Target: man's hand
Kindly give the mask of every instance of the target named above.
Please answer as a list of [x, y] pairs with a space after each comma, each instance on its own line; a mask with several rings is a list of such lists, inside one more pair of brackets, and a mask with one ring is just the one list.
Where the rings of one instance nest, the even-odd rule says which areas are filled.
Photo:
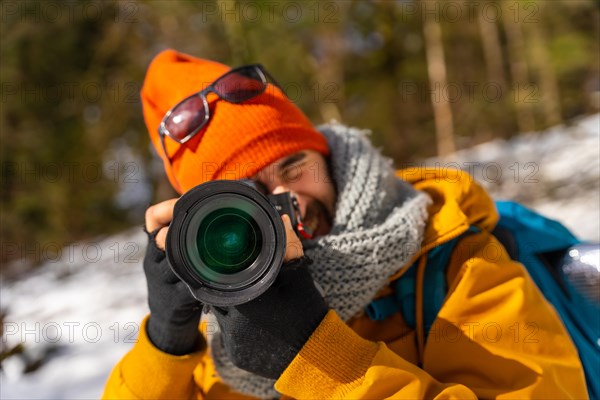
[[300, 240], [293, 229], [291, 223], [290, 218], [287, 214], [283, 214], [282, 219], [285, 227], [286, 237], [286, 251], [283, 262], [287, 262], [292, 260], [303, 256], [303, 249], [302, 244]]
[[283, 220], [286, 227], [287, 243], [285, 262], [277, 278], [271, 287], [259, 297], [247, 303], [231, 307], [212, 307], [220, 326], [223, 345], [231, 361], [238, 367], [267, 378], [278, 379], [307, 341], [312, 333], [323, 319], [328, 310], [326, 303], [314, 283], [307, 267], [311, 261], [303, 256], [302, 245], [292, 228], [289, 218], [284, 214]]
[[172, 199], [157, 204], [149, 208], [146, 213], [146, 229], [149, 236], [149, 242], [143, 264], [148, 287], [148, 302], [151, 313], [147, 326], [147, 333], [154, 346], [167, 353], [178, 355], [186, 354], [198, 350], [205, 345], [203, 340], [199, 333], [198, 328], [202, 308], [202, 304], [194, 298], [188, 288], [172, 271], [168, 264], [164, 250], [168, 226], [172, 219], [174, 206], [177, 199]]
[[[144, 262], [144, 268], [148, 285], [148, 297], [151, 313], [147, 328], [150, 339], [156, 347], [171, 354], [185, 354], [195, 350], [202, 339], [198, 333], [198, 327], [202, 306], [191, 294], [186, 285], [175, 276], [167, 262], [164, 251], [169, 224], [173, 218], [173, 211], [177, 199], [170, 199], [150, 207], [146, 212], [146, 229], [149, 233], [150, 240]], [[293, 272], [293, 265], [304, 265], [308, 262], [303, 257], [303, 248], [300, 240], [293, 230], [290, 219], [286, 214], [281, 217], [286, 231], [286, 252], [284, 258], [284, 278], [278, 278], [273, 286], [282, 285], [286, 286], [286, 279], [293, 275], [298, 275], [299, 281], [303, 281], [315, 290], [317, 302], [324, 307], [315, 307], [314, 311], [325, 310], [317, 316], [318, 321], [302, 327], [296, 335], [307, 336], [295, 340], [303, 343], [293, 351], [295, 355], [327, 311], [324, 301], [316, 289], [305, 266], [299, 273]], [[306, 293], [299, 293], [298, 300], [305, 300]], [[275, 290], [272, 286], [262, 297]], [[286, 367], [290, 361], [283, 358]]]
[[165, 250], [165, 244], [168, 228], [169, 225], [173, 218], [173, 212], [175, 204], [179, 198], [175, 198], [173, 199], [167, 200], [152, 206], [148, 208], [145, 214], [145, 225], [147, 232], [156, 232], [154, 239], [158, 248], [163, 251]]

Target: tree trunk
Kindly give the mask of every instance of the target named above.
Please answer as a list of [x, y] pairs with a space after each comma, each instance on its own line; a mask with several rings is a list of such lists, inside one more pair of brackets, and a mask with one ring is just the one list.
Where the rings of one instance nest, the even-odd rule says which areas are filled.
[[446, 69], [442, 39], [441, 25], [434, 18], [426, 17], [424, 21], [424, 33], [428, 71], [432, 104], [436, 129], [437, 147], [438, 155], [443, 156], [455, 152], [455, 147], [453, 133], [453, 119], [451, 107], [449, 101], [440, 94], [447, 87]]
[[519, 20], [515, 21], [513, 13], [510, 12], [510, 7], [515, 7], [515, 2], [505, 2], [505, 7], [503, 7], [503, 21], [506, 34], [509, 51], [510, 69], [512, 78], [513, 92], [513, 100], [515, 104], [517, 123], [519, 132], [530, 132], [535, 131], [535, 117], [530, 103], [536, 100], [532, 95], [535, 91], [535, 87], [529, 83], [529, 78], [528, 67], [525, 55], [525, 46], [521, 24]]
[[502, 50], [497, 27], [495, 21], [488, 21], [482, 12], [478, 12], [478, 22], [482, 40], [482, 45], [486, 62], [487, 74], [490, 82], [497, 83], [502, 89], [504, 92], [506, 89], [506, 78], [502, 58]]
[[[532, 50], [532, 60], [534, 67], [539, 75], [540, 91], [545, 123], [546, 127], [557, 125], [562, 123], [559, 88], [556, 76], [551, 63], [551, 59], [546, 47], [547, 44], [545, 35], [539, 23], [525, 24], [532, 40], [531, 46]], [[540, 9], [543, 10], [544, 2], [538, 2]]]
[[315, 76], [317, 80], [315, 89], [319, 106], [319, 111], [324, 122], [328, 122], [333, 119], [341, 122], [342, 118], [340, 111], [340, 106], [343, 101], [343, 84], [344, 80], [343, 61], [343, 40], [339, 31], [339, 24], [331, 27], [326, 26], [322, 28], [321, 33], [316, 39], [320, 41], [323, 48], [323, 53], [320, 59], [316, 61]]

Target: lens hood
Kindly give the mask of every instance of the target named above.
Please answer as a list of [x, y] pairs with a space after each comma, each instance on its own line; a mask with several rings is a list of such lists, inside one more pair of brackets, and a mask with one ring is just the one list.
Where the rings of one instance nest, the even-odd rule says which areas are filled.
[[282, 264], [286, 245], [285, 229], [281, 217], [265, 195], [248, 185], [239, 181], [227, 180], [218, 180], [202, 184], [190, 190], [177, 201], [174, 210], [174, 217], [169, 227], [166, 242], [166, 257], [173, 271], [190, 289], [195, 298], [205, 304], [220, 306], [230, 306], [245, 303], [257, 297], [268, 289], [276, 278]]

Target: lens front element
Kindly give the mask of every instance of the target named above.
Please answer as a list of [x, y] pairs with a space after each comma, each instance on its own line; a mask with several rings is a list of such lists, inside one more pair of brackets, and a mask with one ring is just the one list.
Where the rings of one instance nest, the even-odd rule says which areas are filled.
[[259, 254], [262, 246], [262, 236], [258, 225], [255, 220], [242, 210], [233, 208], [224, 208], [214, 211], [206, 216], [200, 225], [196, 242], [199, 254], [204, 264], [213, 271], [223, 274], [230, 274], [239, 272], [247, 268], [255, 261]]
[[177, 201], [174, 211], [174, 217], [168, 231], [166, 243], [166, 253], [169, 264], [175, 274], [187, 285], [194, 296], [205, 305], [226, 306], [245, 303], [258, 296], [269, 288], [275, 279], [281, 267], [285, 253], [285, 227], [277, 211], [266, 196], [247, 184], [237, 181], [217, 180], [202, 184], [190, 190]]
[[275, 244], [275, 232], [265, 209], [253, 200], [235, 193], [217, 194], [197, 203], [191, 208], [183, 222], [183, 231], [182, 252], [191, 271], [203, 284], [224, 290], [234, 290], [242, 287], [259, 278], [266, 267], [271, 261]]

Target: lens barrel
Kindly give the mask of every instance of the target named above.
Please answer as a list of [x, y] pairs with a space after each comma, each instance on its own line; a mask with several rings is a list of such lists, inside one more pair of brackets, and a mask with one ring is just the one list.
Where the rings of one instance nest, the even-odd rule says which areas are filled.
[[181, 197], [175, 205], [173, 220], [169, 228], [166, 243], [166, 252], [168, 261], [175, 274], [186, 283], [195, 297], [202, 303], [219, 306], [229, 306], [245, 303], [255, 298], [267, 290], [276, 278], [283, 260], [286, 242], [285, 231], [281, 218], [266, 196], [248, 185], [239, 181], [221, 180], [204, 183], [194, 188]]

